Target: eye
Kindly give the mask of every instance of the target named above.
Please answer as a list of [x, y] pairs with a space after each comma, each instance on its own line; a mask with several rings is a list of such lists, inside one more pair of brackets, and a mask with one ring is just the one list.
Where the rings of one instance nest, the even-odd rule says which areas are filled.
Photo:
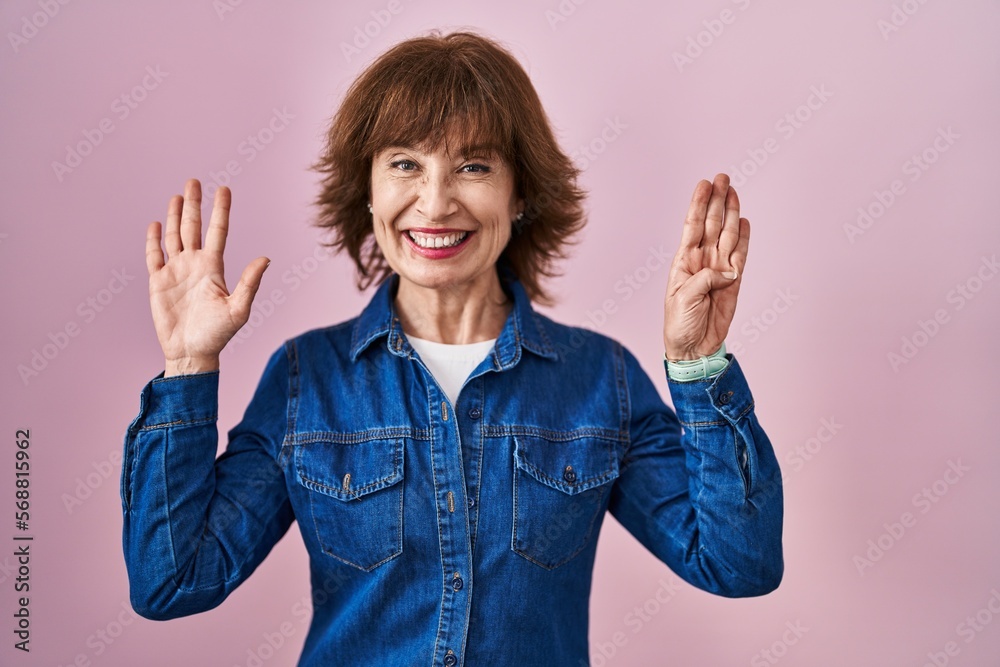
[[473, 171], [469, 171], [465, 173], [490, 173], [490, 167], [486, 165], [479, 163], [473, 163], [471, 164], [465, 165], [461, 168], [464, 170], [469, 169], [473, 169]]
[[413, 171], [409, 168], [405, 168], [406, 166], [417, 167], [413, 161], [405, 159], [400, 159], [402, 160], [397, 160], [390, 163], [390, 166], [394, 168], [398, 168], [404, 171]]

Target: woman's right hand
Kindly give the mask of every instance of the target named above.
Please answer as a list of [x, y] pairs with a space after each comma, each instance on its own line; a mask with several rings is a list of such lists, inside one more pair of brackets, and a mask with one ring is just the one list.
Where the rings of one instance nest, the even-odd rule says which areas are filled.
[[164, 242], [166, 260], [161, 245], [161, 222], [152, 222], [147, 229], [146, 252], [151, 310], [157, 336], [165, 357], [165, 376], [211, 371], [219, 369], [219, 357], [224, 347], [249, 318], [252, 302], [269, 261], [268, 257], [258, 257], [245, 268], [231, 295], [225, 284], [223, 256], [228, 231], [231, 194], [228, 188], [220, 187], [216, 190], [213, 209], [203, 249], [201, 243], [201, 185], [197, 179], [189, 179], [186, 184], [184, 196], [176, 195], [169, 201]]

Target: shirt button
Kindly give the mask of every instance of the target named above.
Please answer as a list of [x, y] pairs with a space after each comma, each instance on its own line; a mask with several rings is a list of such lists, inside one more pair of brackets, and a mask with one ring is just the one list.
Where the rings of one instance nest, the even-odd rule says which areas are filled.
[[469, 416], [473, 419], [480, 419], [482, 413], [479, 407], [474, 407], [469, 410]]
[[464, 584], [462, 579], [457, 573], [453, 579], [452, 584], [453, 590], [457, 591], [461, 590]]
[[732, 390], [724, 393], [719, 396], [719, 402], [722, 404], [728, 404], [729, 400], [733, 394]]
[[576, 480], [576, 474], [572, 467], [572, 466], [567, 465], [564, 470], [563, 476], [566, 482], [573, 484]]
[[468, 499], [468, 505], [470, 508], [474, 507], [475, 503], [475, 499], [471, 496], [469, 496]]
[[444, 664], [450, 667], [458, 663], [457, 657], [450, 651], [445, 655], [444, 660]]

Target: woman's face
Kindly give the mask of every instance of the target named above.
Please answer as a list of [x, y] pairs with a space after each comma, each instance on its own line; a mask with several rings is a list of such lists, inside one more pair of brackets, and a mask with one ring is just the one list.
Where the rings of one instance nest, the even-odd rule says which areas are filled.
[[374, 235], [388, 263], [401, 278], [428, 288], [458, 287], [475, 281], [490, 272], [511, 237], [512, 221], [522, 208], [522, 201], [515, 196], [512, 168], [499, 157], [478, 151], [469, 151], [468, 155], [446, 155], [443, 144], [435, 151], [429, 153], [413, 146], [392, 146], [373, 157], [371, 181], [371, 199]]

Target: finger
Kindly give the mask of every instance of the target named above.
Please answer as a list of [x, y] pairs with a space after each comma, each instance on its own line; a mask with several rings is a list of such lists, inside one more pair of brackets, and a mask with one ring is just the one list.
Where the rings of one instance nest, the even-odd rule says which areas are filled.
[[733, 252], [730, 257], [730, 264], [742, 277], [744, 270], [748, 252], [750, 233], [750, 224], [748, 219], [744, 218], [740, 218], [739, 223], [739, 240]]
[[191, 178], [186, 182], [185, 193], [180, 226], [181, 238], [184, 249], [199, 249], [201, 245], [201, 188], [199, 180]]
[[161, 246], [161, 223], [157, 221], [151, 223], [147, 229], [145, 257], [148, 272], [151, 276], [157, 271], [164, 266], [164, 258]]
[[253, 299], [259, 288], [263, 274], [270, 262], [267, 257], [258, 257], [245, 268], [237, 285], [230, 296], [231, 302], [231, 310], [236, 320], [240, 322], [241, 326], [248, 320]]
[[[682, 289], [684, 298], [696, 301], [709, 294], [712, 290], [725, 288], [733, 284], [736, 278], [728, 277], [723, 272], [706, 267], [697, 272], [683, 285]], [[729, 272], [729, 276], [734, 275]]]
[[702, 248], [713, 248], [717, 246], [723, 224], [723, 220], [729, 185], [729, 178], [727, 174], [721, 173], [715, 177], [705, 219], [705, 230], [701, 242]]
[[216, 191], [214, 199], [213, 209], [205, 240], [205, 250], [222, 254], [225, 248], [229, 225], [229, 215], [231, 207], [231, 193], [228, 187], [220, 186]]
[[720, 234], [718, 246], [721, 262], [729, 262], [732, 252], [736, 248], [740, 238], [740, 212], [738, 196], [735, 189], [730, 186], [725, 203], [724, 223]]
[[696, 249], [700, 245], [704, 230], [704, 226], [708, 203], [712, 190], [712, 183], [702, 179], [695, 187], [683, 227], [680, 248], [685, 249]]
[[180, 234], [180, 223], [183, 203], [184, 201], [183, 197], [179, 195], [175, 195], [171, 199], [168, 206], [168, 211], [166, 221], [166, 229], [164, 243], [168, 257], [173, 257], [181, 252], [183, 247]]

